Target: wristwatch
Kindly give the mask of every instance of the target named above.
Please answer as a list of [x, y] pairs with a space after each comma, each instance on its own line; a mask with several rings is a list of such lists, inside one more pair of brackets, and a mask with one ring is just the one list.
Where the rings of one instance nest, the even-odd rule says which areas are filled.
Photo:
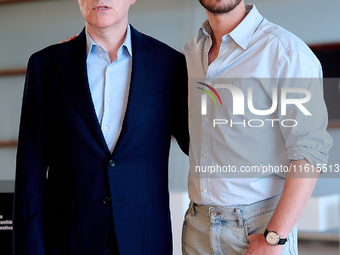
[[274, 231], [269, 231], [266, 229], [264, 233], [264, 236], [268, 244], [273, 246], [276, 245], [283, 245], [287, 242], [287, 238], [281, 239], [283, 238], [280, 238], [279, 234]]

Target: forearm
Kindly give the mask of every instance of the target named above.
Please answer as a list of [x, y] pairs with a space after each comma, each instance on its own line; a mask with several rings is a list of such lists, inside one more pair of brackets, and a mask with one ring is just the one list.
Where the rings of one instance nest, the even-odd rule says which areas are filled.
[[[291, 230], [293, 228], [304, 209], [312, 193], [314, 188], [317, 181], [318, 173], [313, 173], [309, 172], [303, 173], [292, 172], [288, 174], [285, 183], [281, 197], [273, 216], [267, 228], [269, 230], [275, 231], [283, 238], [287, 237]], [[301, 160], [291, 161], [291, 169], [295, 169], [293, 167], [295, 164], [297, 170], [301, 167], [302, 170], [307, 164], [311, 170], [312, 165], [305, 159]]]

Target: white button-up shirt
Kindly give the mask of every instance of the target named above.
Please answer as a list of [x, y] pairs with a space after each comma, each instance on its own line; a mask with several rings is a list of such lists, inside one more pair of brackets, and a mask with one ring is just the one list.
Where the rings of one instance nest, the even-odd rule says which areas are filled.
[[102, 129], [103, 134], [110, 151], [113, 152], [116, 143], [120, 134], [126, 110], [131, 79], [132, 63], [132, 52], [130, 26], [127, 24], [127, 31], [125, 40], [123, 44], [119, 49], [117, 53], [117, 57], [112, 63], [107, 52], [102, 46], [95, 43], [86, 30], [87, 48], [88, 55], [87, 60], [88, 79], [93, 102], [97, 117]]
[[[305, 158], [314, 165], [327, 162], [328, 152], [332, 144], [332, 139], [326, 131], [327, 123], [327, 112], [323, 98], [322, 77], [322, 70], [319, 62], [307, 46], [294, 35], [263, 18], [254, 6], [246, 6], [248, 13], [242, 22], [230, 33], [224, 36], [217, 58], [209, 65], [208, 55], [212, 42], [211, 36], [212, 31], [208, 21], [204, 22], [197, 35], [183, 46], [187, 62], [189, 79], [190, 131], [190, 147], [189, 196], [192, 201], [198, 204], [221, 206], [248, 204], [269, 198], [282, 192], [285, 171], [287, 171], [290, 161]], [[281, 97], [286, 89], [290, 90], [285, 94], [287, 98], [303, 100], [310, 91], [311, 99], [300, 106], [291, 102], [285, 106]], [[203, 82], [216, 90], [217, 94], [210, 88], [196, 82]], [[232, 85], [234, 91], [222, 87], [227, 84]], [[304, 89], [298, 93], [289, 92], [295, 88]], [[265, 110], [270, 110], [264, 115], [259, 115]], [[221, 97], [221, 104], [216, 94]], [[284, 107], [288, 111], [284, 115]]]

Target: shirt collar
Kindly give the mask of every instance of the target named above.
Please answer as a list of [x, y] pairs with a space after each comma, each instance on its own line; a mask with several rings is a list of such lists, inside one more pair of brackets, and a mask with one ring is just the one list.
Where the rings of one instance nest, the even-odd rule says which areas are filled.
[[[257, 28], [264, 18], [262, 16], [258, 11], [255, 5], [246, 5], [246, 9], [248, 13], [246, 17], [242, 21], [233, 31], [223, 37], [222, 39], [225, 40], [228, 35], [242, 48], [246, 50], [249, 44], [250, 39]], [[202, 37], [207, 36], [211, 36], [212, 32], [208, 19], [202, 25], [199, 30], [197, 41], [198, 42]]]
[[[132, 56], [132, 50], [131, 35], [131, 31], [129, 23], [127, 26], [127, 31], [126, 36], [124, 42], [118, 51], [117, 55], [119, 56], [123, 50], [121, 49], [126, 48], [128, 53]], [[93, 40], [86, 29], [85, 28], [86, 38], [86, 52], [88, 57], [90, 53], [92, 49], [92, 48], [98, 46]]]
[[212, 30], [208, 20], [205, 20], [201, 26], [199, 30], [197, 39], [197, 43], [203, 38], [201, 37], [207, 36], [211, 36], [212, 34]]

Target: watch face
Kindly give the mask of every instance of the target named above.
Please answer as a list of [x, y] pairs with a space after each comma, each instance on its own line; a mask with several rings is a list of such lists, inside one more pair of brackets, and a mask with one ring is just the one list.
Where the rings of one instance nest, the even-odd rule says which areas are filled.
[[278, 244], [279, 240], [279, 237], [277, 233], [273, 232], [268, 232], [267, 236], [266, 237], [267, 242], [271, 245], [275, 245]]

